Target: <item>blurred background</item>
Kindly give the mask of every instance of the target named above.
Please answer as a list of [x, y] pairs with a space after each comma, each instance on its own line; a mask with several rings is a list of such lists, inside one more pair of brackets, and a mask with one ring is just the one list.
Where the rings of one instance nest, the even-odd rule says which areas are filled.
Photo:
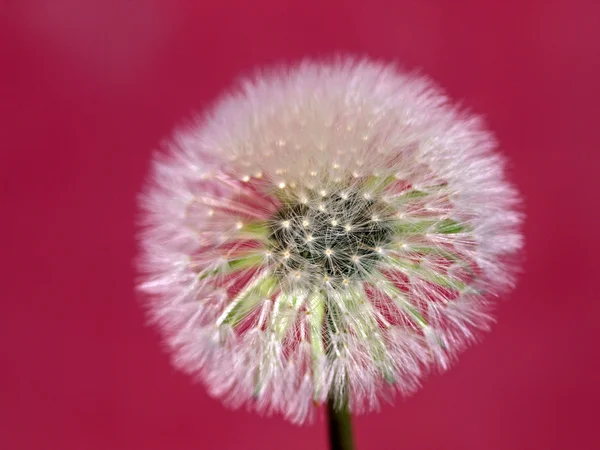
[[448, 373], [429, 377], [420, 393], [354, 421], [358, 450], [452, 450], [599, 449], [600, 365], [599, 345], [600, 165], [600, 4], [597, 0], [481, 1], [245, 0], [0, 0], [0, 322], [0, 449], [125, 450], [327, 449], [326, 424], [322, 414], [312, 427], [295, 427], [278, 418], [265, 418], [243, 411], [227, 410], [190, 379], [172, 369], [156, 332], [147, 326], [134, 292], [136, 195], [147, 172], [152, 151], [178, 125], [209, 104], [238, 77], [258, 66], [341, 52], [398, 62], [408, 69], [420, 69], [438, 81], [452, 97], [485, 116], [510, 160], [510, 178], [521, 189], [527, 208], [525, 266], [517, 289], [499, 303], [497, 326]]

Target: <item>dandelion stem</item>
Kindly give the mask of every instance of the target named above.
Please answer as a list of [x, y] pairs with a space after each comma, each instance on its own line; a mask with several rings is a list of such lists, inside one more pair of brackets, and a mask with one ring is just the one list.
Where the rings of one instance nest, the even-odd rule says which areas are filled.
[[327, 402], [328, 418], [329, 432], [330, 450], [354, 450], [351, 417], [346, 401], [340, 404], [330, 397]]
[[[347, 375], [343, 377], [342, 385], [338, 391], [338, 395], [330, 394], [327, 400], [327, 410], [329, 430], [330, 450], [354, 450], [351, 420], [351, 415], [348, 407], [349, 385], [349, 381]], [[334, 304], [329, 297], [328, 301], [324, 302], [326, 322], [329, 326], [329, 329], [337, 334], [341, 331], [336, 324], [334, 318], [335, 314], [333, 310]], [[330, 343], [327, 356], [332, 359], [336, 343], [335, 341]], [[326, 294], [322, 291], [325, 296]]]

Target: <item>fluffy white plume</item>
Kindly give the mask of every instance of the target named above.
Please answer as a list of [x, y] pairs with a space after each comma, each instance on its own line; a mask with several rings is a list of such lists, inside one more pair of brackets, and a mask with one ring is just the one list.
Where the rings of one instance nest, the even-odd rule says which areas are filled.
[[203, 380], [211, 393], [236, 406], [246, 404], [262, 412], [279, 412], [298, 424], [308, 420], [318, 405], [330, 398], [340, 403], [348, 401], [352, 412], [369, 411], [394, 392], [411, 393], [431, 368], [445, 369], [488, 323], [491, 298], [510, 285], [515, 268], [510, 259], [521, 248], [519, 201], [517, 193], [504, 179], [502, 157], [494, 153], [495, 141], [478, 120], [449, 105], [444, 94], [428, 80], [368, 61], [340, 60], [324, 64], [306, 62], [294, 67], [260, 74], [220, 101], [206, 117], [175, 135], [168, 149], [157, 156], [150, 182], [143, 193], [144, 227], [142, 232], [141, 289], [150, 294], [149, 313], [162, 329], [177, 366]]

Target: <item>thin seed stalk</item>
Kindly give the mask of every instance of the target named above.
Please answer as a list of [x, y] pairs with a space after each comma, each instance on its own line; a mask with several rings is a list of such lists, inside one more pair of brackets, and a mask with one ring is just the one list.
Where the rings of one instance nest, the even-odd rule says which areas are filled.
[[330, 397], [327, 403], [328, 424], [329, 434], [330, 450], [354, 450], [353, 435], [352, 430], [351, 415], [348, 408], [347, 400], [344, 400], [342, 404], [339, 404]]
[[[340, 391], [342, 393], [341, 398], [337, 398], [333, 395], [328, 396], [327, 405], [328, 426], [329, 434], [330, 450], [354, 450], [351, 415], [348, 405], [349, 388], [347, 376], [343, 379], [347, 381]], [[326, 320], [330, 325], [332, 330], [339, 332], [333, 324], [334, 320], [331, 304], [326, 300], [325, 305]], [[331, 357], [330, 353], [327, 357]]]

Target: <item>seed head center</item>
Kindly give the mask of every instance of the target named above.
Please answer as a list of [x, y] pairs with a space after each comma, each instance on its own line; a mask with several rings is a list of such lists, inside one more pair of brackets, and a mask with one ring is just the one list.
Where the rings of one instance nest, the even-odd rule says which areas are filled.
[[306, 270], [332, 279], [347, 280], [353, 277], [362, 277], [369, 273], [373, 266], [382, 256], [381, 248], [391, 242], [392, 232], [389, 218], [391, 214], [384, 203], [358, 193], [354, 194], [334, 195], [321, 190], [316, 192], [313, 201], [288, 202], [277, 211], [271, 221], [269, 239], [271, 250], [274, 254], [288, 254], [283, 265], [290, 271]]

